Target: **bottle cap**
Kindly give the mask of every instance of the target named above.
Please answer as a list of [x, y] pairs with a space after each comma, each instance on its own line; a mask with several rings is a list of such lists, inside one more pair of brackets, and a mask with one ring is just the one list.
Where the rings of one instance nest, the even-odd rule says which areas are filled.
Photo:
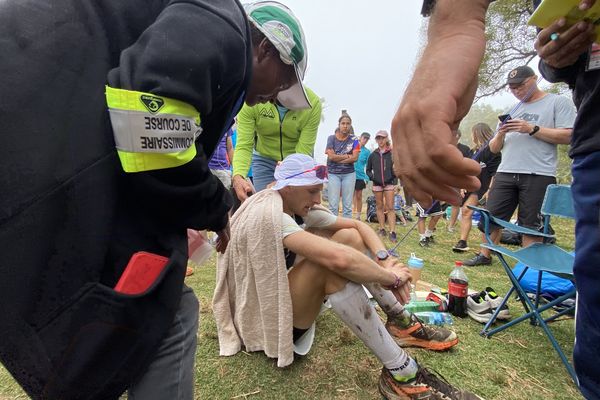
[[463, 266], [463, 262], [461, 261], [455, 261], [455, 266]]

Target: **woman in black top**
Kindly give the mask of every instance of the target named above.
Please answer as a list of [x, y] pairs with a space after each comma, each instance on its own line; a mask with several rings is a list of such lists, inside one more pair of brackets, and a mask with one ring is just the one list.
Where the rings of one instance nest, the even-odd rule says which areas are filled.
[[467, 207], [470, 205], [478, 205], [486, 196], [492, 180], [501, 161], [501, 153], [494, 154], [490, 150], [488, 144], [494, 135], [493, 131], [486, 123], [477, 123], [472, 128], [472, 138], [474, 145], [471, 158], [479, 162], [481, 167], [481, 172], [479, 178], [481, 185], [478, 191], [464, 193], [463, 204], [461, 211], [462, 215], [460, 226], [460, 239], [453, 248], [453, 251], [458, 252], [468, 251], [467, 239], [471, 229], [473, 211]]

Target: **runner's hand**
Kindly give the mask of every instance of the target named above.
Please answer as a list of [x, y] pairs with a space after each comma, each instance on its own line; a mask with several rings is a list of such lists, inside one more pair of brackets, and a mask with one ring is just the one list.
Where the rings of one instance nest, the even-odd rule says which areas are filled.
[[391, 271], [400, 278], [401, 284], [397, 289], [391, 289], [391, 291], [399, 302], [403, 305], [410, 302], [410, 295], [411, 283], [412, 277], [407, 267], [402, 263], [396, 260], [392, 262], [387, 262], [383, 267]]

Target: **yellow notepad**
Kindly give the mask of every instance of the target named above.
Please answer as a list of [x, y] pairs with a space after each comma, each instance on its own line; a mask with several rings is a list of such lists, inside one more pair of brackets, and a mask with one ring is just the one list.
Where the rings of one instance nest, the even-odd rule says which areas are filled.
[[600, 36], [600, 1], [598, 1], [589, 9], [585, 11], [581, 11], [578, 7], [580, 0], [544, 0], [538, 7], [528, 21], [528, 25], [533, 25], [542, 28], [546, 28], [557, 20], [562, 17], [566, 17], [567, 26], [570, 26], [582, 20], [587, 20], [593, 23], [596, 27], [596, 33]]

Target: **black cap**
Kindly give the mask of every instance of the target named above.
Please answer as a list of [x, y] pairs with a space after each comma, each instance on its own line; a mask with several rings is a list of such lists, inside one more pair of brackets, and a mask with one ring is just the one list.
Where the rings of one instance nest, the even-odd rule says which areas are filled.
[[520, 84], [528, 78], [532, 76], [535, 76], [535, 72], [531, 68], [527, 66], [520, 66], [510, 71], [507, 77], [507, 84]]
[[365, 138], [370, 139], [370, 135], [371, 136], [369, 132], [363, 132], [361, 135], [361, 137], [367, 137]]

